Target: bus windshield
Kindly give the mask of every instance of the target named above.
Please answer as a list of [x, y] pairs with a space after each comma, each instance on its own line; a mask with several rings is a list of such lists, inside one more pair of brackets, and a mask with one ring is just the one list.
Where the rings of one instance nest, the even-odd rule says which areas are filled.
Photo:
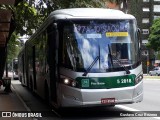
[[134, 65], [138, 63], [140, 58], [139, 46], [139, 42], [137, 38], [137, 32], [136, 25], [134, 20], [83, 20], [79, 21], [75, 20], [71, 22], [69, 22], [63, 26], [63, 35], [62, 64], [63, 66], [73, 70], [76, 71], [80, 71], [82, 72], [87, 70], [96, 58], [98, 56], [100, 57], [99, 58], [94, 64], [90, 70], [90, 72], [105, 72], [111, 70], [117, 71], [124, 70], [123, 67], [128, 67], [128, 69], [131, 69]]

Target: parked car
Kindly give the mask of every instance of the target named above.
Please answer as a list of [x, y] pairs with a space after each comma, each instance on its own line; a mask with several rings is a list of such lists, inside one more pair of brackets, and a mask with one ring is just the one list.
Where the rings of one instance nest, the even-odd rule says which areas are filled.
[[150, 76], [155, 75], [160, 76], [160, 67], [155, 67], [153, 70], [149, 71], [149, 74]]

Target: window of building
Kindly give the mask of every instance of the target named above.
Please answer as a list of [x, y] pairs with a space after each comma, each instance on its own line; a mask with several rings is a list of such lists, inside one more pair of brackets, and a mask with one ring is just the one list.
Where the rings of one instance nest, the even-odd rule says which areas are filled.
[[142, 23], [149, 23], [149, 18], [143, 18], [142, 21]]
[[160, 5], [154, 5], [153, 7], [153, 11], [156, 12], [160, 12]]
[[151, 0], [143, 0], [143, 2], [149, 2]]
[[160, 18], [160, 16], [154, 16], [154, 20], [158, 18]]
[[143, 12], [149, 12], [150, 11], [149, 8], [145, 7], [143, 8]]
[[148, 43], [148, 40], [142, 40], [142, 44], [144, 45]]
[[149, 34], [149, 29], [142, 29], [142, 34]]
[[156, 1], [160, 1], [160, 0], [153, 0]]

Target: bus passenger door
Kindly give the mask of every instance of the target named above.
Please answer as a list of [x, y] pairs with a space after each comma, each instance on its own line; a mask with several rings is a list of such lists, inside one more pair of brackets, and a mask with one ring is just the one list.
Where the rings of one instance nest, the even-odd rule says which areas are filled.
[[48, 48], [47, 55], [48, 53], [47, 57], [47, 61], [49, 65], [49, 69], [50, 75], [49, 74], [50, 80], [49, 84], [50, 83], [49, 89], [51, 98], [51, 100], [55, 105], [57, 102], [57, 87], [56, 85], [57, 81], [56, 72], [57, 70], [56, 67], [57, 69], [56, 64], [56, 29], [54, 25], [52, 23], [48, 28], [47, 30], [48, 34], [48, 46], [47, 50]]

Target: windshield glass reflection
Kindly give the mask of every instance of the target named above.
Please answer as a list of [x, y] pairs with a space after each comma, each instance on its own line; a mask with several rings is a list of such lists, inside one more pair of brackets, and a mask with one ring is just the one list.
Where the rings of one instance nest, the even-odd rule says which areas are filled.
[[[136, 38], [136, 28], [133, 23], [135, 22], [131, 20], [104, 20], [106, 21], [100, 20], [94, 20], [90, 21], [87, 21], [83, 22], [77, 21], [73, 23], [75, 24], [64, 26], [63, 31], [63, 45], [62, 62], [64, 66], [74, 70], [77, 71], [85, 71], [90, 66], [97, 56], [99, 56], [99, 59], [94, 64], [91, 69], [90, 72], [105, 72], [110, 69], [114, 69], [123, 67], [120, 64], [120, 63], [124, 66], [130, 66], [138, 62], [139, 58], [139, 53], [138, 42]], [[121, 62], [117, 63], [117, 58]], [[111, 58], [112, 54], [115, 57]], [[108, 55], [111, 54], [111, 56]], [[110, 47], [110, 52], [109, 50]]]

